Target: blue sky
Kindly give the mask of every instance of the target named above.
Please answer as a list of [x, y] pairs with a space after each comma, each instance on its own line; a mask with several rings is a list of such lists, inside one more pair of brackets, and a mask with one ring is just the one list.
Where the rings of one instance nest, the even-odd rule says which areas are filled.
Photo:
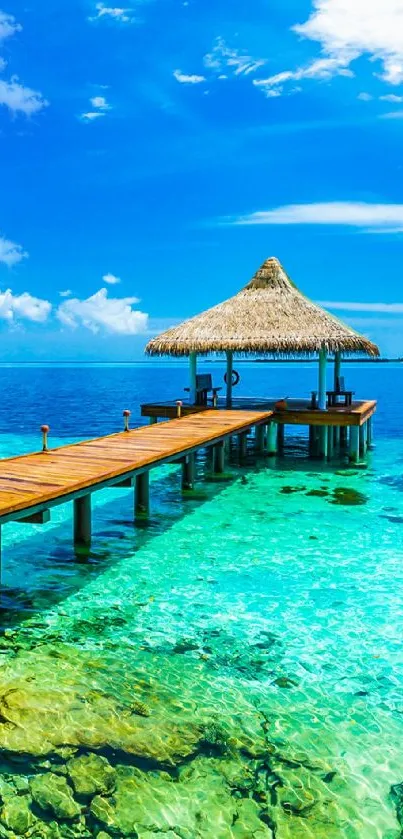
[[56, 359], [126, 360], [140, 357], [148, 336], [239, 291], [267, 256], [277, 255], [301, 289], [380, 343], [383, 352], [403, 355], [403, 298], [401, 278], [403, 239], [402, 166], [403, 104], [403, 0], [256, 0], [251, 5], [239, 0], [135, 0], [123, 6], [106, 3], [54, 0], [50, 5], [0, 0], [0, 345], [3, 360]]

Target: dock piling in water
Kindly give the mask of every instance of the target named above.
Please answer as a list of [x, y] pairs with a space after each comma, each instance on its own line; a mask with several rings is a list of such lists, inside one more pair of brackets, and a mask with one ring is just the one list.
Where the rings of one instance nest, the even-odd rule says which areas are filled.
[[92, 527], [91, 516], [91, 492], [78, 498], [74, 499], [74, 546], [76, 549], [89, 548], [91, 544]]

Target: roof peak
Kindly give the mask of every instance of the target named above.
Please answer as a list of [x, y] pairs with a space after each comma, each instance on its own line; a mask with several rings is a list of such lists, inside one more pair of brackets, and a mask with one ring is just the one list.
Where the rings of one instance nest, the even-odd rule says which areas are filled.
[[244, 290], [250, 290], [274, 288], [283, 289], [296, 289], [296, 287], [286, 272], [279, 260], [275, 257], [268, 257], [249, 282], [244, 288]]

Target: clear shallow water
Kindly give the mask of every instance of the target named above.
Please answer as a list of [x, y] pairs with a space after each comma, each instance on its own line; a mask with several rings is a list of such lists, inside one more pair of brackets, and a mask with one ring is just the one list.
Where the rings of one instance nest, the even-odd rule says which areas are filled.
[[[151, 525], [133, 528], [131, 492], [110, 491], [97, 494], [91, 562], [79, 565], [72, 553], [70, 509], [60, 507], [47, 527], [4, 526], [4, 581], [3, 638], [0, 642], [0, 745], [3, 762], [0, 820], [6, 835], [63, 836], [154, 836], [215, 839], [329, 837], [398, 839], [401, 834], [403, 769], [401, 751], [403, 728], [402, 658], [403, 598], [403, 448], [399, 428], [386, 421], [388, 407], [399, 417], [401, 367], [346, 367], [346, 376], [361, 396], [382, 399], [375, 426], [377, 446], [365, 470], [338, 476], [341, 466], [324, 467], [304, 461], [302, 438], [295, 438], [292, 450], [278, 463], [252, 459], [242, 470], [233, 462], [233, 481], [222, 486], [203, 482], [204, 462], [199, 462], [201, 498], [183, 501], [175, 467], [154, 474]], [[18, 400], [20, 424], [11, 436], [3, 408], [1, 455], [35, 449], [37, 425], [47, 420], [54, 429], [53, 442], [104, 432], [119, 428], [123, 406], [138, 414], [138, 401], [178, 395], [187, 371], [179, 365], [170, 367], [31, 370], [0, 369], [8, 412]], [[303, 394], [315, 384], [314, 368], [264, 367], [267, 386], [257, 365], [243, 370], [243, 393], [256, 393], [256, 381], [271, 395]], [[339, 490], [348, 488], [353, 505], [335, 505]], [[111, 768], [90, 762], [95, 754], [107, 759]], [[98, 393], [103, 394], [101, 412], [95, 409]]]

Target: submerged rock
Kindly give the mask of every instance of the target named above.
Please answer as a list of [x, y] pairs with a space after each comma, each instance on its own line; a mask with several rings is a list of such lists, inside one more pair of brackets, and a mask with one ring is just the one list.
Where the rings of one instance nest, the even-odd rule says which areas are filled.
[[43, 811], [52, 813], [56, 818], [63, 819], [73, 819], [80, 815], [81, 809], [79, 805], [74, 801], [72, 790], [65, 777], [49, 773], [35, 776], [31, 781], [30, 787], [33, 800]]
[[75, 790], [76, 794], [86, 797], [91, 797], [99, 793], [104, 793], [112, 791], [115, 785], [115, 771], [105, 757], [94, 754], [90, 754], [74, 758], [68, 761], [67, 766], [67, 772]]
[[0, 812], [0, 820], [3, 825], [18, 835], [24, 835], [32, 825], [34, 820], [30, 805], [30, 798], [27, 796], [15, 796], [6, 801]]
[[367, 495], [352, 488], [339, 487], [333, 491], [333, 498], [331, 502], [332, 504], [352, 506], [363, 505], [368, 501]]

